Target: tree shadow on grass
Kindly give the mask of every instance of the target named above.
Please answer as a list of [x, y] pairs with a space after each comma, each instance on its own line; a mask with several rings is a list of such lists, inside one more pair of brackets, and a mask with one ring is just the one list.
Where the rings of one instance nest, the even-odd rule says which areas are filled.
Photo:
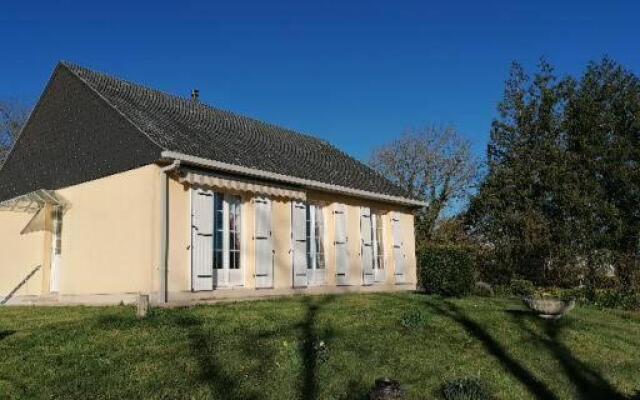
[[[522, 330], [526, 332], [533, 338], [546, 347], [549, 351], [558, 361], [562, 367], [566, 376], [575, 387], [580, 399], [600, 399], [623, 400], [628, 398], [622, 394], [595, 370], [576, 358], [568, 347], [561, 341], [560, 336], [563, 330], [569, 326], [571, 322], [566, 319], [556, 320], [542, 320], [533, 313], [526, 311], [517, 311], [511, 310], [506, 312], [510, 314]], [[541, 324], [545, 334], [539, 334], [526, 325], [527, 320], [537, 324]]]
[[12, 335], [16, 333], [16, 331], [10, 330], [0, 330], [0, 341], [1, 341]]
[[485, 329], [475, 321], [471, 319], [457, 307], [450, 302], [446, 302], [441, 305], [427, 300], [427, 305], [437, 313], [451, 319], [460, 325], [471, 335], [480, 341], [488, 352], [496, 358], [505, 370], [521, 382], [534, 397], [538, 399], [560, 399], [545, 384], [530, 371], [523, 366], [520, 362], [508, 354], [504, 347]]
[[[240, 380], [224, 370], [224, 360], [220, 360], [218, 355], [221, 342], [214, 332], [208, 330], [201, 319], [191, 314], [185, 314], [176, 318], [175, 323], [186, 330], [192, 355], [198, 360], [201, 374], [199, 379], [207, 384], [219, 398], [229, 398], [253, 400], [264, 398], [264, 393], [257, 387], [249, 393], [241, 389]], [[322, 308], [334, 300], [334, 296], [324, 296], [320, 298], [304, 297], [302, 301], [306, 309], [304, 319], [298, 324], [291, 326], [298, 331], [299, 343], [299, 350], [302, 360], [303, 369], [300, 373], [300, 398], [310, 400], [319, 399], [319, 368], [324, 359], [328, 347], [335, 336], [333, 330], [329, 329], [320, 330], [317, 323], [318, 315]], [[257, 358], [262, 368], [251, 373], [264, 374], [269, 372], [268, 366], [275, 358], [275, 350], [264, 344], [270, 339], [281, 335], [282, 329], [273, 329], [253, 335], [247, 332], [241, 343], [241, 348], [246, 356]]]
[[220, 359], [218, 346], [220, 340], [213, 331], [207, 329], [202, 320], [196, 316], [191, 314], [178, 314], [175, 318], [174, 322], [186, 331], [189, 342], [189, 347], [194, 358], [198, 361], [200, 372], [198, 379], [209, 387], [215, 394], [217, 398], [232, 399], [236, 399], [257, 400], [263, 398], [260, 394], [255, 392], [249, 393], [241, 389], [241, 381], [225, 369], [223, 360]]
[[148, 328], [159, 329], [177, 329], [185, 334], [188, 341], [189, 352], [198, 365], [198, 373], [195, 380], [207, 387], [215, 398], [226, 399], [239, 399], [254, 400], [263, 399], [262, 395], [243, 387], [241, 379], [229, 369], [220, 349], [227, 334], [218, 335], [215, 329], [215, 325], [209, 325], [190, 309], [177, 309], [177, 310], [157, 312], [153, 309], [147, 318], [141, 319], [136, 318], [134, 312], [120, 313], [106, 313], [99, 315], [95, 322], [97, 327], [103, 329], [123, 331]]
[[[262, 331], [256, 334], [243, 332], [244, 337], [240, 343], [240, 349], [246, 357], [257, 359], [262, 368], [251, 372], [256, 376], [267, 378], [270, 372], [269, 364], [275, 359], [276, 350], [268, 345], [270, 340], [279, 336], [284, 332], [297, 331], [299, 350], [303, 368], [300, 372], [300, 399], [316, 400], [319, 396], [319, 368], [328, 356], [331, 343], [336, 333], [331, 329], [320, 329], [317, 319], [322, 308], [334, 301], [335, 296], [306, 296], [301, 300], [306, 310], [303, 319], [298, 323], [288, 326]], [[207, 328], [202, 319], [189, 312], [175, 314], [162, 321], [153, 315], [145, 320], [137, 320], [134, 316], [109, 314], [101, 316], [97, 321], [100, 327], [121, 330], [134, 328], [143, 325], [158, 325], [169, 323], [184, 329], [188, 337], [190, 350], [200, 367], [200, 380], [208, 385], [219, 398], [259, 399], [264, 397], [264, 393], [247, 393], [241, 389], [240, 380], [230, 373], [225, 371], [224, 362], [218, 355], [222, 337], [218, 337], [215, 332]], [[350, 392], [347, 398], [354, 399], [354, 394]], [[358, 392], [363, 390], [359, 387]]]
[[303, 362], [304, 368], [302, 376], [301, 398], [310, 400], [314, 400], [318, 398], [319, 388], [319, 365], [326, 360], [328, 349], [336, 334], [331, 330], [319, 331], [317, 324], [318, 314], [321, 308], [334, 300], [335, 296], [325, 296], [319, 299], [308, 297], [304, 297], [304, 303], [306, 307], [306, 314], [304, 319], [298, 326], [301, 343], [300, 350]]
[[[321, 328], [318, 323], [318, 317], [323, 307], [334, 301], [335, 296], [304, 296], [301, 300], [305, 310], [303, 319], [293, 324], [280, 326], [274, 329], [265, 330], [255, 334], [247, 333], [241, 345], [244, 354], [257, 358], [263, 367], [255, 373], [261, 374], [261, 379], [267, 379], [271, 370], [270, 365], [275, 361], [277, 350], [269, 346], [270, 342], [281, 337], [284, 341], [289, 333], [295, 332], [298, 345], [298, 352], [302, 361], [302, 369], [299, 375], [299, 399], [312, 400], [318, 399], [320, 390], [319, 373], [320, 366], [328, 359], [335, 336], [335, 331], [329, 327]], [[355, 396], [353, 391], [361, 392], [361, 389], [354, 380], [348, 386], [347, 399], [362, 398], [362, 396]]]

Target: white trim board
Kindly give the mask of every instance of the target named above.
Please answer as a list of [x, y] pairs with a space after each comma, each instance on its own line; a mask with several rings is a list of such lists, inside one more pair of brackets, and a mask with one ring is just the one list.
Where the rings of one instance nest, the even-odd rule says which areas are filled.
[[314, 189], [327, 192], [337, 193], [375, 200], [415, 207], [423, 207], [429, 204], [425, 202], [401, 197], [382, 194], [336, 185], [280, 174], [265, 171], [221, 162], [193, 156], [171, 151], [162, 151], [161, 158], [168, 160], [177, 160], [183, 163], [223, 171], [235, 173], [241, 175], [256, 177], [286, 183], [298, 185], [310, 189]]

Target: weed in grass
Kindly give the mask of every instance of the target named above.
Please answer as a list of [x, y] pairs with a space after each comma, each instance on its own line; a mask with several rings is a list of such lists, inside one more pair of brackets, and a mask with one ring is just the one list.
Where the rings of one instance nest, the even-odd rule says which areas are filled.
[[412, 310], [403, 314], [400, 319], [400, 324], [405, 330], [410, 331], [418, 330], [424, 328], [427, 324], [427, 320], [421, 311], [417, 310]]
[[483, 382], [477, 378], [462, 378], [446, 382], [443, 386], [442, 392], [446, 400], [489, 400], [493, 398]]
[[314, 350], [316, 354], [317, 361], [320, 365], [328, 361], [329, 356], [329, 352], [327, 347], [324, 341], [320, 340], [316, 340], [314, 346]]
[[399, 381], [386, 378], [381, 378], [376, 380], [374, 389], [370, 392], [368, 396], [369, 400], [400, 400], [404, 398], [406, 390], [400, 385]]

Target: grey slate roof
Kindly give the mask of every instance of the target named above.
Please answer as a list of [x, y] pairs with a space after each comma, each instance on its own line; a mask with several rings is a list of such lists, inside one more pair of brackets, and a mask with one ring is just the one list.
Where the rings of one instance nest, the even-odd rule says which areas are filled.
[[[86, 135], [89, 142], [96, 141], [95, 146], [104, 145], [100, 150], [86, 149], [85, 154], [103, 154], [91, 165], [77, 168], [93, 170], [71, 179], [49, 182], [53, 186], [67, 185], [93, 179], [100, 174], [118, 172], [159, 160], [161, 151], [170, 151], [235, 165], [387, 195], [405, 197], [401, 189], [362, 163], [323, 140], [235, 114], [118, 79], [70, 63], [60, 63], [32, 118], [36, 120], [43, 117], [56, 119], [55, 110], [42, 115], [47, 102], [57, 102], [47, 97], [56, 96], [69, 100], [69, 104], [55, 104], [61, 113], [68, 114], [60, 124], [59, 131], [74, 131], [75, 137], [67, 139], [67, 151], [71, 154], [78, 151], [78, 145], [91, 146], [76, 135]], [[7, 169], [14, 173], [17, 168], [16, 162], [34, 155], [25, 145], [38, 147], [37, 140], [63, 140], [65, 134], [55, 137], [36, 121], [31, 121], [25, 129], [12, 154], [0, 171], [0, 199], [27, 190], [26, 186], [15, 182], [14, 190], [2, 189], [4, 183], [11, 184]], [[29, 179], [33, 190], [41, 188], [56, 189], [43, 184], [35, 172]], [[73, 125], [74, 114], [76, 121], [85, 121], [74, 129], [64, 128], [66, 123]], [[80, 103], [92, 102], [92, 110], [84, 110]], [[78, 82], [83, 85], [91, 90], [78, 89]], [[95, 165], [101, 163], [108, 163], [98, 168], [99, 172], [95, 171]], [[41, 130], [37, 134], [29, 132], [36, 127]], [[121, 132], [114, 132], [115, 126], [122, 126]], [[101, 141], [115, 141], [119, 143], [101, 143]], [[72, 86], [73, 94], [66, 93]], [[105, 105], [112, 110], [104, 111]], [[78, 157], [86, 162], [86, 157]]]

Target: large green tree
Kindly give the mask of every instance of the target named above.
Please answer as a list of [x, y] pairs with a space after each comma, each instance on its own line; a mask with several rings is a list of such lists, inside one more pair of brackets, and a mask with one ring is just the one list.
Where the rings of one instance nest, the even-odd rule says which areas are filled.
[[554, 207], [553, 196], [558, 177], [562, 176], [561, 151], [557, 145], [561, 138], [562, 112], [564, 108], [563, 94], [564, 86], [555, 76], [550, 65], [542, 60], [537, 73], [531, 79], [519, 64], [513, 64], [509, 78], [506, 83], [504, 97], [498, 107], [499, 117], [492, 123], [490, 144], [487, 151], [488, 173], [471, 205], [469, 213], [475, 233], [493, 249], [493, 263], [487, 266], [494, 278], [510, 279], [515, 273], [537, 281], [545, 276], [547, 261], [552, 256], [554, 239], [554, 216], [557, 212]]
[[517, 274], [543, 284], [567, 285], [592, 282], [610, 266], [615, 266], [623, 280], [629, 281], [634, 272], [638, 246], [640, 192], [639, 179], [640, 86], [636, 76], [607, 58], [597, 63], [591, 63], [579, 79], [570, 78], [558, 79], [549, 64], [542, 61], [533, 79], [527, 76], [521, 66], [515, 64], [506, 85], [504, 98], [499, 107], [499, 117], [492, 123], [491, 139], [488, 149], [488, 175], [472, 202], [468, 216], [473, 230], [491, 249], [492, 256], [485, 272], [495, 280], [508, 279]]
[[636, 272], [640, 227], [640, 81], [636, 75], [606, 57], [600, 63], [590, 63], [579, 81], [573, 83], [569, 92], [565, 120], [566, 144], [568, 158], [571, 162], [572, 183], [575, 188], [573, 198], [568, 198], [564, 207], [573, 211], [566, 220], [568, 233], [582, 251], [588, 276], [592, 278], [602, 273], [600, 266], [609, 264], [616, 265], [619, 277], [625, 286], [631, 283]]

